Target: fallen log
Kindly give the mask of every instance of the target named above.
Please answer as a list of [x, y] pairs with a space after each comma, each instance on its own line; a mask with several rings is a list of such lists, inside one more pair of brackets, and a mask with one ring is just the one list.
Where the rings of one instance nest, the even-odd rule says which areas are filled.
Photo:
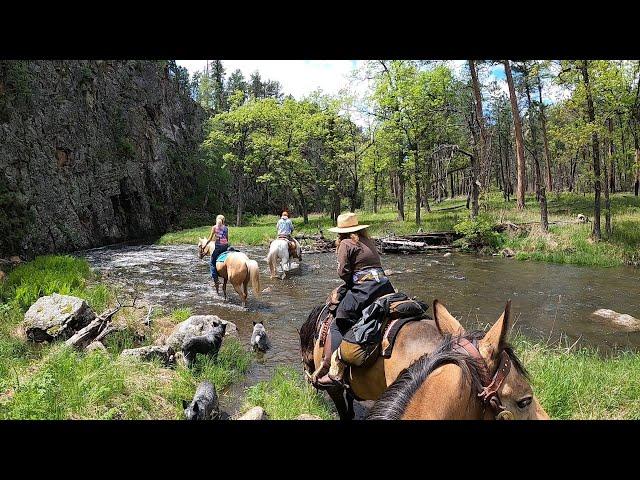
[[[68, 345], [81, 350], [85, 348], [96, 339], [107, 326], [107, 323], [110, 322], [113, 315], [119, 311], [121, 307], [120, 306], [108, 311], [97, 317], [86, 326], [78, 331], [65, 342]], [[104, 338], [105, 335], [99, 338]]]

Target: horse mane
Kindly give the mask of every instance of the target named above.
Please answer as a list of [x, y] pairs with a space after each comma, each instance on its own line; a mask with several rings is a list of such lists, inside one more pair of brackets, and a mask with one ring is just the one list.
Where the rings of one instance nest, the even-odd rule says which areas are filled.
[[[477, 399], [477, 395], [482, 389], [482, 365], [475, 359], [467, 354], [461, 353], [454, 349], [458, 341], [463, 338], [473, 342], [482, 339], [486, 333], [482, 331], [473, 331], [460, 336], [445, 335], [442, 342], [436, 350], [430, 354], [425, 354], [400, 373], [397, 378], [387, 389], [375, 403], [368, 413], [366, 420], [399, 420], [402, 416], [414, 395], [430, 374], [440, 367], [447, 364], [454, 364], [461, 368], [464, 380], [471, 383], [470, 396]], [[511, 359], [514, 366], [519, 373], [528, 378], [528, 373], [520, 361], [516, 356], [511, 346], [507, 345], [504, 349]]]
[[307, 319], [301, 327], [299, 331], [301, 352], [303, 362], [310, 372], [313, 372], [315, 369], [313, 352], [314, 350], [316, 327], [319, 315], [326, 305], [318, 305], [312, 310]]

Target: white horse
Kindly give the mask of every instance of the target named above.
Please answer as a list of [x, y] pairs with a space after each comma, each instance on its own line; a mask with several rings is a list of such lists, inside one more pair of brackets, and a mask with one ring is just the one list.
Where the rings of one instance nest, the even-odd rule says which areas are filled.
[[[300, 244], [296, 242], [296, 247], [294, 255], [290, 255], [289, 246], [289, 240], [282, 238], [277, 238], [271, 242], [269, 252], [266, 258], [269, 265], [271, 276], [270, 278], [274, 278], [277, 272], [277, 263], [279, 259], [280, 261], [282, 269], [282, 274], [280, 278], [284, 280], [286, 277], [286, 272], [291, 269], [291, 258], [298, 258], [299, 262], [302, 261]], [[285, 271], [285, 263], [288, 267]]]

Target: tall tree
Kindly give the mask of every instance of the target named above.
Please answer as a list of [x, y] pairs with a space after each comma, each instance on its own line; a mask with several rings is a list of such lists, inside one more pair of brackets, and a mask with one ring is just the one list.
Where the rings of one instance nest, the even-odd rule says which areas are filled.
[[517, 185], [516, 189], [517, 203], [517, 207], [521, 210], [525, 208], [525, 178], [526, 170], [524, 152], [524, 145], [521, 120], [519, 112], [517, 99], [509, 60], [503, 60], [504, 67], [509, 91], [514, 125], [516, 149], [517, 169]]

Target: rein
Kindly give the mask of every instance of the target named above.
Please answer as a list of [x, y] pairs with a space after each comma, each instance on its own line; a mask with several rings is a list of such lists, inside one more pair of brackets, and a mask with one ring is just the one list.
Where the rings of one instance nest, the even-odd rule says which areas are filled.
[[465, 338], [458, 340], [455, 349], [460, 352], [468, 355], [478, 362], [481, 367], [482, 384], [483, 390], [478, 395], [485, 409], [488, 406], [493, 410], [496, 420], [510, 420], [514, 418], [512, 412], [508, 410], [502, 403], [499, 396], [498, 391], [501, 387], [511, 368], [511, 359], [506, 351], [503, 350], [499, 357], [498, 368], [491, 378], [490, 376], [487, 364], [481, 355], [476, 345]]

